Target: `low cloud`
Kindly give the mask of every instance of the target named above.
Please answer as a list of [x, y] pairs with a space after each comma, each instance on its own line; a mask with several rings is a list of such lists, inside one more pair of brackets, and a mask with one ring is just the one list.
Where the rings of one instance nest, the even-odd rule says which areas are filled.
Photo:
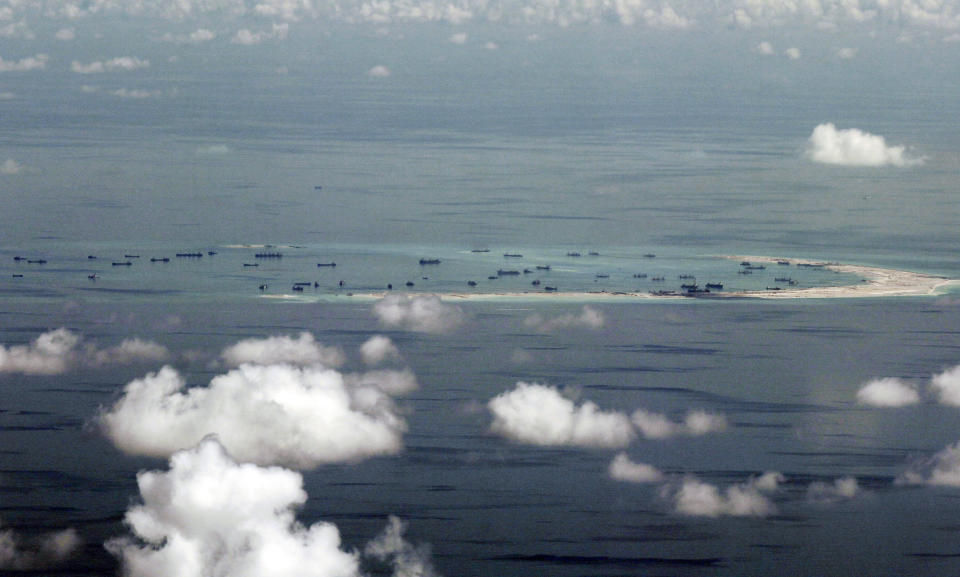
[[0, 164], [0, 174], [7, 175], [15, 175], [20, 173], [23, 168], [21, 164], [12, 158], [8, 158]]
[[31, 375], [53, 375], [62, 374], [79, 365], [98, 366], [113, 364], [128, 364], [140, 362], [163, 361], [170, 355], [167, 349], [159, 344], [134, 338], [125, 340], [115, 347], [101, 348], [92, 343], [84, 343], [81, 336], [65, 328], [61, 328], [41, 334], [31, 344], [6, 347], [0, 345], [0, 373], [13, 372]]
[[931, 386], [938, 396], [941, 403], [953, 406], [960, 406], [960, 364], [934, 376], [931, 378]]
[[513, 390], [501, 394], [489, 401], [488, 408], [493, 416], [491, 431], [514, 441], [544, 446], [571, 446], [597, 448], [621, 448], [627, 446], [635, 435], [629, 419], [624, 413], [601, 411], [594, 403], [587, 401], [578, 406], [553, 387], [534, 383], [519, 382]]
[[210, 41], [216, 38], [216, 33], [208, 29], [200, 28], [188, 34], [176, 34], [166, 33], [161, 38], [162, 41], [176, 44], [199, 44]]
[[772, 55], [775, 53], [774, 49], [771, 43], [767, 41], [761, 41], [755, 48], [755, 50], [758, 54], [767, 56]]
[[216, 434], [230, 453], [240, 460], [265, 465], [277, 464], [310, 470], [325, 463], [356, 461], [375, 456], [399, 453], [402, 448], [402, 436], [406, 429], [406, 423], [396, 412], [391, 392], [410, 389], [416, 382], [392, 372], [346, 375], [322, 365], [300, 367], [289, 364], [243, 364], [230, 372], [214, 377], [207, 386], [188, 387], [180, 374], [170, 366], [128, 383], [120, 399], [109, 410], [101, 410], [96, 422], [104, 434], [121, 450], [129, 454], [166, 457], [179, 450], [193, 446], [209, 434]]
[[231, 42], [234, 44], [250, 46], [259, 44], [268, 40], [283, 40], [287, 35], [289, 31], [289, 23], [281, 23], [279, 24], [274, 24], [270, 30], [265, 30], [254, 32], [245, 28], [238, 30]]
[[374, 305], [373, 312], [384, 326], [392, 328], [399, 328], [416, 332], [433, 333], [445, 333], [451, 331], [464, 323], [465, 315], [458, 307], [443, 303], [439, 297], [432, 295], [415, 296], [403, 295], [388, 295]]
[[121, 561], [123, 574], [129, 577], [171, 575], [246, 575], [264, 577], [296, 574], [308, 577], [354, 577], [360, 574], [358, 553], [342, 550], [339, 529], [331, 523], [318, 522], [307, 527], [296, 521], [295, 510], [307, 501], [300, 473], [276, 467], [264, 467], [236, 462], [215, 438], [207, 438], [194, 448], [176, 453], [170, 459], [169, 471], [145, 471], [136, 475], [142, 504], [131, 506], [124, 518], [132, 534], [106, 542], [107, 550]]
[[930, 458], [915, 463], [895, 480], [897, 484], [912, 484], [960, 487], [960, 441], [945, 448]]
[[919, 403], [920, 399], [919, 393], [912, 387], [895, 378], [882, 378], [870, 381], [858, 390], [856, 397], [859, 404], [877, 407], [901, 407]]
[[374, 366], [379, 365], [389, 360], [396, 360], [400, 359], [400, 355], [399, 351], [390, 338], [382, 335], [377, 335], [367, 340], [360, 348], [360, 352], [364, 363], [369, 366]]
[[94, 347], [88, 347], [84, 353], [84, 362], [98, 366], [102, 365], [131, 364], [141, 362], [162, 362], [169, 358], [169, 351], [163, 346], [155, 342], [142, 340], [138, 338], [126, 339], [116, 346], [104, 349], [98, 349]]
[[726, 418], [722, 415], [711, 413], [701, 410], [688, 411], [682, 422], [674, 422], [664, 415], [647, 411], [643, 409], [638, 409], [632, 413], [631, 418], [632, 422], [645, 438], [652, 439], [663, 439], [679, 435], [696, 436], [725, 431], [728, 425]]
[[228, 366], [233, 367], [246, 363], [265, 365], [282, 363], [303, 366], [318, 364], [333, 367], [341, 366], [345, 360], [344, 352], [337, 347], [327, 347], [316, 341], [313, 335], [307, 332], [301, 332], [297, 338], [282, 335], [263, 338], [252, 338], [241, 341], [227, 348], [222, 352], [221, 357]]
[[834, 480], [831, 484], [819, 481], [811, 483], [808, 487], [807, 494], [807, 499], [812, 502], [819, 503], [831, 503], [837, 501], [851, 499], [858, 495], [862, 492], [855, 477], [850, 476], [846, 476]]
[[888, 146], [882, 136], [874, 135], [855, 128], [839, 130], [831, 123], [817, 125], [808, 140], [807, 155], [813, 162], [843, 166], [877, 167], [888, 166], [904, 167], [923, 164], [923, 159], [907, 156], [905, 146]]
[[96, 74], [108, 72], [127, 71], [131, 71], [149, 67], [151, 63], [147, 60], [128, 56], [126, 57], [118, 57], [105, 61], [95, 61], [85, 64], [78, 61], [73, 61], [71, 65], [71, 71], [78, 74]]
[[37, 55], [16, 61], [8, 61], [0, 57], [0, 72], [12, 72], [25, 71], [42, 70], [46, 68], [46, 63], [49, 58], [46, 54], [37, 54]]
[[432, 564], [430, 548], [426, 545], [414, 546], [402, 537], [408, 525], [396, 516], [390, 516], [386, 527], [382, 533], [366, 545], [364, 554], [381, 562], [386, 562], [391, 564], [393, 577], [436, 577], [437, 574]]
[[278, 467], [265, 467], [237, 462], [215, 437], [208, 437], [196, 446], [171, 455], [168, 471], [144, 471], [137, 474], [141, 502], [130, 507], [123, 518], [129, 534], [105, 542], [105, 548], [121, 562], [121, 573], [127, 577], [194, 576], [206, 575], [264, 577], [362, 577], [373, 573], [363, 566], [389, 564], [395, 577], [437, 577], [431, 562], [429, 545], [414, 546], [403, 538], [407, 523], [391, 515], [384, 531], [360, 550], [344, 550], [338, 526], [321, 520], [308, 526], [296, 519], [296, 512], [308, 500], [301, 473]]
[[767, 495], [777, 489], [780, 483], [784, 482], [784, 478], [780, 473], [768, 472], [761, 476], [729, 487], [722, 491], [716, 486], [699, 480], [692, 476], [686, 477], [679, 486], [665, 486], [661, 494], [673, 501], [675, 512], [685, 515], [711, 517], [729, 516], [752, 517], [764, 517], [776, 513], [776, 507]]
[[656, 468], [648, 464], [642, 463], [636, 463], [630, 460], [626, 453], [621, 452], [613, 459], [608, 468], [608, 473], [611, 478], [615, 480], [636, 483], [656, 483], [661, 482], [664, 478], [663, 473]]
[[567, 329], [578, 328], [598, 330], [604, 327], [605, 317], [602, 312], [585, 304], [577, 315], [570, 313], [554, 317], [548, 317], [538, 314], [531, 315], [524, 320], [525, 327], [541, 332], [552, 332]]
[[391, 76], [392, 72], [389, 68], [383, 65], [377, 65], [367, 70], [367, 76], [374, 78], [385, 78]]
[[215, 144], [213, 145], [203, 146], [196, 149], [196, 154], [202, 156], [222, 156], [231, 153], [231, 150], [229, 146], [222, 144]]
[[70, 528], [61, 531], [44, 534], [35, 539], [26, 541], [12, 529], [0, 529], [0, 569], [5, 569], [19, 571], [35, 571], [52, 568], [61, 565], [73, 555], [82, 542], [76, 530]]

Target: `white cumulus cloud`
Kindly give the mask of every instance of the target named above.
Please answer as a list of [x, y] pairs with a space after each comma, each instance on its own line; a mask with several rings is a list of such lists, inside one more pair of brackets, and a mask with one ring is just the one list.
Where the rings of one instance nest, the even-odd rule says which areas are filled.
[[388, 360], [400, 359], [400, 355], [399, 351], [390, 338], [382, 335], [375, 335], [362, 344], [360, 349], [361, 355], [364, 363], [368, 365], [373, 366], [381, 364]]
[[623, 413], [601, 411], [594, 403], [587, 401], [578, 406], [553, 387], [534, 383], [518, 382], [514, 389], [499, 395], [488, 402], [488, 408], [493, 416], [491, 431], [514, 441], [544, 446], [570, 446], [604, 448], [621, 448], [627, 446], [635, 436], [629, 418]]
[[864, 405], [879, 407], [901, 407], [918, 403], [920, 400], [920, 396], [916, 389], [896, 378], [882, 378], [872, 380], [861, 387], [856, 394], [857, 402]]
[[855, 477], [850, 476], [846, 476], [835, 479], [832, 483], [818, 481], [814, 482], [809, 485], [807, 491], [807, 500], [818, 503], [829, 503], [841, 500], [851, 499], [859, 495], [862, 491]]
[[888, 165], [902, 167], [922, 164], [924, 159], [908, 156], [904, 146], [888, 146], [884, 138], [855, 128], [839, 130], [831, 123], [823, 123], [815, 128], [808, 140], [807, 155], [814, 162], [844, 166], [879, 167]]
[[61, 374], [67, 371], [78, 360], [77, 346], [80, 341], [80, 336], [64, 328], [60, 328], [40, 335], [30, 345], [16, 345], [8, 347], [0, 346], [0, 372], [15, 372], [33, 375], [48, 375]]
[[651, 465], [644, 463], [637, 463], [632, 461], [625, 453], [621, 452], [615, 456], [608, 468], [608, 473], [611, 478], [615, 480], [636, 483], [656, 483], [662, 481], [664, 477], [663, 473]]
[[953, 406], [960, 406], [960, 364], [933, 376], [931, 380], [931, 386], [937, 394], [941, 403]]
[[780, 473], [768, 472], [760, 477], [751, 479], [743, 483], [732, 485], [723, 490], [712, 484], [701, 481], [692, 476], [686, 477], [678, 488], [668, 486], [663, 488], [663, 495], [672, 499], [676, 512], [684, 515], [709, 517], [738, 516], [764, 517], [775, 513], [777, 509], [767, 494], [775, 490], [784, 479]]
[[432, 564], [430, 549], [427, 545], [415, 546], [406, 541], [403, 537], [407, 524], [397, 517], [390, 515], [387, 526], [381, 534], [367, 544], [364, 550], [364, 554], [383, 562], [389, 562], [392, 567], [394, 577], [438, 577]]
[[44, 534], [31, 540], [26, 540], [12, 529], [0, 529], [0, 569], [7, 569], [17, 571], [28, 571], [32, 572], [54, 567], [61, 565], [73, 555], [82, 542], [76, 530], [72, 528]]
[[75, 60], [71, 64], [71, 71], [78, 74], [95, 74], [108, 72], [125, 71], [131, 71], [146, 68], [150, 66], [149, 60], [142, 59], [135, 57], [123, 56], [104, 61], [95, 61], [85, 64]]
[[945, 448], [930, 458], [913, 464], [909, 469], [896, 478], [896, 483], [901, 484], [917, 484], [960, 487], [960, 441]]
[[0, 163], [0, 174], [7, 175], [15, 175], [20, 173], [23, 168], [21, 164], [12, 158], [9, 158]]
[[136, 475], [142, 504], [132, 506], [124, 517], [132, 535], [109, 540], [106, 548], [121, 561], [124, 576], [133, 577], [199, 577], [213, 575], [237, 577], [266, 577], [296, 575], [306, 577], [360, 577], [358, 554], [342, 550], [339, 529], [331, 523], [318, 522], [306, 527], [295, 520], [295, 510], [307, 501], [300, 473], [276, 467], [264, 467], [236, 462], [215, 438], [207, 438], [194, 448], [175, 453], [170, 460], [169, 471], [145, 471]]
[[243, 364], [230, 372], [214, 377], [207, 386], [188, 387], [179, 372], [168, 366], [126, 385], [123, 396], [109, 409], [102, 409], [96, 420], [104, 434], [125, 453], [164, 457], [194, 445], [209, 434], [216, 434], [232, 455], [245, 462], [283, 465], [306, 469], [333, 462], [354, 461], [378, 455], [394, 454], [401, 450], [405, 421], [397, 415], [392, 397], [384, 389], [403, 390], [411, 388], [410, 379], [390, 373], [382, 380], [368, 374], [361, 376], [344, 375], [322, 365], [299, 367], [288, 364]]
[[284, 363], [303, 366], [317, 364], [335, 367], [342, 365], [345, 359], [344, 353], [337, 347], [327, 347], [316, 341], [314, 336], [307, 332], [303, 332], [295, 338], [281, 335], [264, 338], [245, 339], [225, 349], [221, 356], [228, 366], [235, 367], [245, 363], [252, 363], [264, 365]]
[[44, 54], [38, 54], [34, 56], [21, 59], [17, 61], [8, 61], [0, 57], [0, 72], [10, 72], [23, 71], [42, 70], [46, 68], [46, 63], [49, 58]]
[[698, 436], [726, 430], [728, 424], [726, 418], [722, 415], [711, 413], [701, 410], [695, 410], [689, 411], [681, 422], [674, 422], [665, 415], [648, 411], [644, 409], [637, 409], [631, 415], [631, 421], [641, 433], [645, 437], [649, 439], [663, 439], [679, 435]]
[[542, 332], [552, 332], [560, 330], [575, 328], [581, 328], [593, 330], [599, 330], [605, 325], [606, 319], [602, 312], [588, 305], [584, 305], [578, 314], [569, 313], [552, 317], [548, 317], [538, 314], [531, 315], [525, 319], [524, 324], [528, 328]]
[[115, 364], [129, 364], [139, 362], [162, 361], [168, 357], [169, 353], [165, 347], [156, 343], [135, 338], [126, 339], [116, 346], [107, 348], [99, 348], [93, 343], [84, 343], [81, 336], [65, 328], [61, 328], [41, 334], [31, 344], [6, 347], [0, 345], [0, 372], [15, 372], [32, 375], [50, 375], [61, 374], [79, 365], [97, 366]]
[[439, 297], [432, 295], [413, 296], [393, 294], [385, 297], [374, 305], [373, 310], [375, 315], [384, 326], [394, 328], [400, 328], [416, 332], [435, 333], [443, 333], [448, 332], [456, 328], [464, 322], [465, 315], [458, 307], [444, 303]]

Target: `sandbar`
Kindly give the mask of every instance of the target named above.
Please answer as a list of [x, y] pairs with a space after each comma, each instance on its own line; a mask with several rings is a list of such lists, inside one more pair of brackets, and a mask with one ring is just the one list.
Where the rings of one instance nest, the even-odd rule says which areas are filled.
[[[821, 299], [932, 296], [942, 294], [952, 287], [960, 286], [960, 280], [930, 274], [869, 266], [810, 260], [762, 256], [724, 255], [719, 258], [777, 265], [782, 262], [801, 267], [814, 267], [852, 275], [861, 279], [859, 283], [839, 286], [795, 287], [761, 290], [723, 290], [691, 295], [680, 293], [667, 294], [641, 291], [518, 291], [421, 293], [383, 291], [328, 294], [320, 296], [321, 300], [379, 300], [391, 294], [410, 296], [434, 296], [447, 301], [513, 300], [563, 302], [601, 302], [633, 300], [708, 299]], [[269, 295], [273, 298], [304, 300], [293, 295]]]

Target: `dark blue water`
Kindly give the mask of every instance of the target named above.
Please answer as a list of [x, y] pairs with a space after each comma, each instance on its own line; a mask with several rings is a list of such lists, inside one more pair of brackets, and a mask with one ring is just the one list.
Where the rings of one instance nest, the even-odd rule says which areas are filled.
[[[957, 92], [942, 60], [905, 65], [897, 74], [879, 75], [868, 63], [850, 72], [812, 63], [788, 71], [744, 66], [714, 55], [714, 36], [671, 64], [636, 56], [671, 43], [622, 33], [558, 35], [523, 49], [504, 41], [497, 60], [455, 55], [439, 66], [423, 38], [446, 41], [448, 33], [409, 30], [411, 39], [357, 55], [357, 46], [294, 36], [283, 49], [238, 58], [185, 52], [183, 59], [218, 73], [200, 74], [172, 66], [140, 85], [179, 93], [149, 103], [98, 99], [53, 73], [21, 88], [24, 98], [0, 102], [4, 143], [29, 170], [3, 181], [0, 235], [0, 346], [26, 345], [45, 332], [64, 326], [102, 350], [135, 336], [162, 344], [190, 386], [205, 386], [221, 372], [219, 353], [242, 339], [308, 333], [348, 353], [345, 371], [361, 370], [356, 349], [374, 334], [390, 336], [421, 387], [397, 401], [408, 426], [402, 453], [303, 471], [307, 499], [298, 520], [335, 522], [347, 549], [362, 549], [395, 514], [409, 523], [408, 540], [430, 545], [437, 572], [446, 576], [783, 575], [947, 575], [960, 573], [958, 488], [896, 484], [898, 475], [960, 439], [960, 412], [926, 395], [917, 406], [881, 410], [856, 404], [857, 389], [872, 378], [895, 377], [925, 390], [931, 376], [960, 363], [960, 307], [955, 296], [837, 300], [706, 300], [499, 299], [456, 301], [463, 322], [448, 333], [430, 334], [383, 325], [374, 312], [375, 298], [389, 284], [404, 294], [528, 291], [537, 278], [566, 292], [638, 291], [679, 286], [681, 273], [736, 289], [764, 289], [781, 270], [738, 276], [739, 265], [718, 255], [754, 254], [864, 264], [960, 277], [957, 255]], [[79, 364], [55, 376], [0, 372], [0, 522], [25, 540], [73, 526], [85, 545], [48, 575], [114, 575], [120, 569], [102, 543], [127, 531], [121, 518], [138, 497], [137, 471], [167, 469], [166, 460], [123, 455], [91, 424], [100, 409], [115, 404], [127, 383], [161, 367], [161, 361], [128, 364]], [[656, 466], [667, 478], [659, 484], [613, 481], [606, 471], [619, 449], [548, 448], [511, 442], [491, 432], [487, 402], [520, 381], [547, 383], [604, 409], [629, 414], [640, 407], [678, 420], [695, 408], [726, 416], [727, 431], [698, 437], [634, 440], [625, 450], [631, 460]], [[919, 148], [924, 166], [876, 169], [815, 165], [802, 154], [812, 128], [830, 120]], [[692, 476], [723, 491], [771, 470], [786, 478], [768, 497], [776, 511], [764, 516], [692, 516], [679, 513], [668, 491]], [[602, 325], [543, 330], [529, 320], [581, 315], [585, 303], [603, 315]], [[803, 287], [846, 284], [857, 280], [825, 271], [789, 269]], [[810, 487], [856, 478], [856, 495], [812, 499]], [[394, 54], [392, 83], [377, 83], [362, 73], [386, 54]], [[256, 259], [253, 245], [276, 244], [283, 259]], [[535, 272], [489, 280], [506, 267]], [[13, 261], [15, 255], [48, 260], [42, 265]], [[419, 258], [441, 258], [440, 266], [420, 266]], [[294, 282], [318, 283], [295, 294]], [[363, 66], [344, 67], [347, 53]]]

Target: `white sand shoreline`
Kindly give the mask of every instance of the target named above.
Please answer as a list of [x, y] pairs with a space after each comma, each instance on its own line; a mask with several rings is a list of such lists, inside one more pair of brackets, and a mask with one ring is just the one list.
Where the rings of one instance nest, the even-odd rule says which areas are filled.
[[[746, 298], [751, 299], [824, 299], [935, 296], [944, 292], [952, 286], [960, 286], [960, 280], [922, 273], [868, 266], [789, 258], [748, 255], [724, 255], [718, 258], [777, 265], [778, 260], [787, 262], [792, 266], [812, 266], [860, 277], [862, 281], [856, 284], [837, 286], [782, 288], [775, 290], [717, 291], [692, 297], [682, 294], [656, 294], [649, 292], [629, 291], [549, 292], [545, 291], [493, 292], [473, 293], [459, 292], [437, 293], [415, 293], [383, 291], [364, 293], [346, 293], [322, 295], [319, 300], [379, 300], [390, 294], [400, 294], [414, 296], [434, 296], [449, 301], [518, 300], [537, 301], [591, 301], [602, 302], [632, 300], [656, 300], [701, 298], [714, 299]], [[291, 300], [318, 300], [311, 297], [304, 298], [299, 295], [264, 295], [264, 298]]]

